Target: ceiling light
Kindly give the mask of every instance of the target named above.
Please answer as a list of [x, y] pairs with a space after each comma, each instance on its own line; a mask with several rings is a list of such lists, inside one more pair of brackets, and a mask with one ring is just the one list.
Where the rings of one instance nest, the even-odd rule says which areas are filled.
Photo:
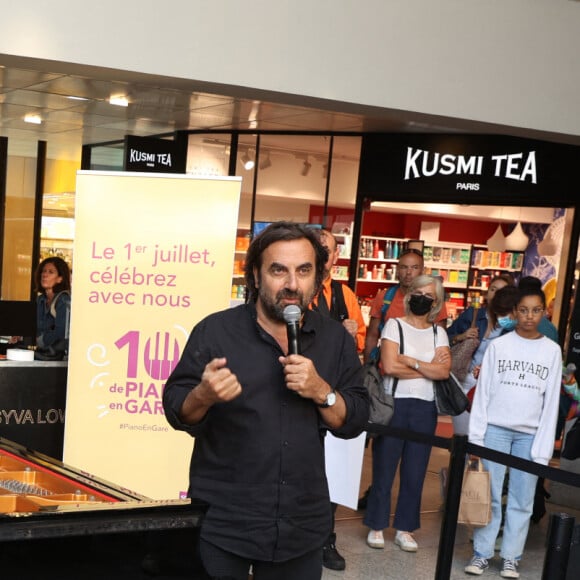
[[40, 125], [42, 123], [42, 119], [40, 115], [36, 114], [28, 114], [24, 116], [24, 121], [28, 123]]
[[506, 239], [504, 235], [500, 224], [498, 224], [497, 228], [492, 236], [487, 240], [486, 244], [489, 251], [496, 252], [504, 252], [506, 249]]
[[505, 238], [505, 242], [506, 250], [511, 251], [524, 251], [527, 249], [529, 242], [529, 238], [524, 232], [522, 227], [521, 222], [518, 221], [515, 227], [511, 233]]
[[241, 161], [243, 165], [245, 170], [249, 170], [253, 169], [255, 164], [254, 160], [250, 157], [248, 151], [247, 151], [241, 156]]
[[312, 165], [308, 160], [308, 158], [307, 157], [304, 161], [302, 170], [301, 171], [301, 175], [303, 176], [307, 176], [311, 169]]
[[268, 168], [271, 167], [272, 163], [270, 157], [270, 153], [268, 150], [265, 154], [264, 158], [260, 161], [259, 166], [260, 170], [263, 170]]
[[109, 99], [109, 103], [112, 105], [124, 107], [128, 107], [129, 102], [127, 97], [123, 95], [120, 95], [116, 96], [111, 96]]

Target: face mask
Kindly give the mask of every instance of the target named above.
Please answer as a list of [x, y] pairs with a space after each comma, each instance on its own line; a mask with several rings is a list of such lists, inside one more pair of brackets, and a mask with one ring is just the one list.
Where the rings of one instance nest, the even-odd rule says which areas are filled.
[[517, 321], [513, 319], [508, 316], [503, 316], [505, 317], [498, 318], [497, 322], [498, 324], [502, 329], [511, 331], [512, 330], [516, 327], [517, 323]]
[[409, 307], [411, 312], [416, 315], [419, 316], [426, 314], [431, 310], [434, 300], [424, 295], [411, 295], [409, 299]]

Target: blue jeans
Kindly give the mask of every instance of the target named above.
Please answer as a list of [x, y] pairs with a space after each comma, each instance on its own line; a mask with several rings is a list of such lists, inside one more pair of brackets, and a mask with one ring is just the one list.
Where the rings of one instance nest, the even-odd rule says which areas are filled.
[[[533, 506], [537, 476], [510, 467], [509, 474], [508, 494], [500, 556], [505, 559], [521, 560], [528, 532]], [[494, 554], [494, 545], [500, 529], [502, 517], [502, 491], [506, 469], [505, 465], [483, 460], [484, 466], [490, 473], [492, 506], [492, 520], [487, 526], [474, 529], [474, 554], [490, 560]], [[492, 425], [488, 425], [484, 440], [485, 447], [516, 456], [531, 461], [530, 453], [534, 437], [535, 436]]]
[[[364, 519], [364, 524], [373, 530], [382, 530], [389, 527], [392, 484], [399, 466], [400, 483], [393, 527], [398, 530], [412, 532], [420, 527], [420, 510], [422, 490], [431, 451], [431, 445], [387, 436], [378, 436], [372, 441], [373, 476]], [[437, 413], [435, 403], [413, 398], [397, 398], [395, 402], [395, 410], [390, 425], [397, 428], [410, 429], [417, 432], [434, 435], [437, 423]]]

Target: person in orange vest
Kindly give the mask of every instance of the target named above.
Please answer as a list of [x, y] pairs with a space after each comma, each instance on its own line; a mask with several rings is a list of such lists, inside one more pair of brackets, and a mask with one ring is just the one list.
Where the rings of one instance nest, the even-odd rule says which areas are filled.
[[362, 353], [365, 345], [366, 326], [357, 297], [349, 287], [336, 280], [332, 280], [332, 269], [339, 257], [339, 249], [335, 236], [328, 230], [322, 229], [318, 231], [321, 244], [327, 249], [329, 256], [325, 265], [323, 285], [321, 289], [312, 302], [311, 307], [341, 322], [355, 340], [357, 352]]
[[[357, 297], [349, 287], [338, 281], [332, 279], [332, 267], [337, 263], [339, 252], [337, 241], [333, 234], [328, 229], [322, 229], [318, 231], [320, 243], [328, 250], [328, 259], [325, 265], [323, 285], [311, 304], [311, 308], [340, 322], [353, 337], [358, 354], [362, 353], [365, 343], [366, 327]], [[323, 567], [334, 570], [345, 570], [346, 562], [344, 558], [339, 552], [336, 546], [336, 536], [334, 523], [337, 504], [332, 503], [332, 531], [323, 547]]]

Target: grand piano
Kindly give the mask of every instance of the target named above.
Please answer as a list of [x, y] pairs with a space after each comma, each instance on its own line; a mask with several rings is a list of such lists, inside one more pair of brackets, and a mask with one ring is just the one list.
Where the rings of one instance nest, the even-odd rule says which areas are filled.
[[[187, 500], [153, 500], [65, 464], [60, 461], [9, 440], [0, 438], [0, 568], [4, 577], [35, 578], [140, 578], [145, 571], [148, 576], [202, 578], [195, 556], [195, 539], [205, 507]], [[49, 576], [56, 564], [55, 576]]]

